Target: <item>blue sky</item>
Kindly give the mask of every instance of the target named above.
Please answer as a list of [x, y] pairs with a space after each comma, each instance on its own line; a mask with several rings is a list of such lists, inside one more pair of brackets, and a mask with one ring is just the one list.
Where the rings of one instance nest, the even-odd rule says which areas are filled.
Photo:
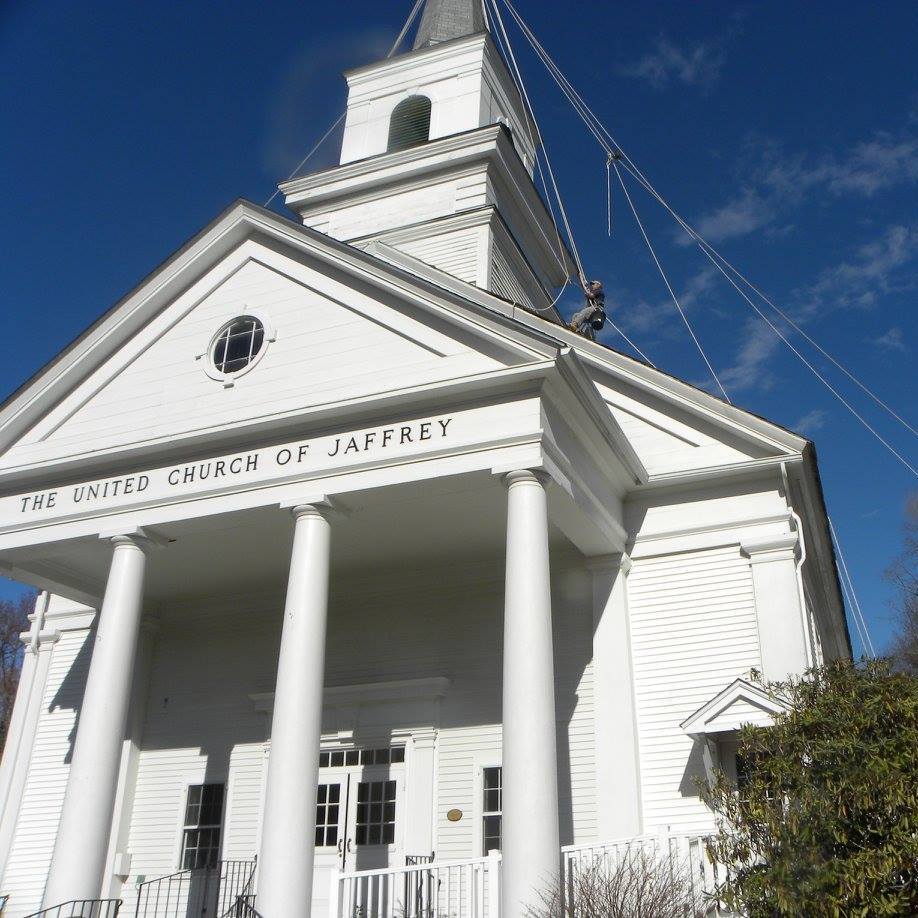
[[[915, 3], [569, 3], [520, 2], [520, 11], [625, 150], [672, 204], [824, 345], [918, 427], [916, 394], [918, 222], [918, 72], [913, 64], [918, 7]], [[8, 327], [0, 345], [0, 392], [11, 391], [231, 201], [240, 195], [262, 204], [339, 113], [345, 99], [340, 70], [383, 56], [411, 3], [241, 3], [58, 2], [7, 0], [0, 8], [0, 78], [6, 91], [0, 118], [0, 172], [4, 177], [5, 218], [0, 229], [3, 308]], [[728, 286], [716, 279], [659, 208], [638, 191], [635, 202], [691, 320], [732, 399], [738, 404], [811, 436], [817, 443], [827, 500], [876, 642], [885, 644], [891, 629], [890, 592], [882, 572], [900, 548], [904, 506], [918, 483], [773, 337]], [[607, 236], [605, 158], [514, 32], [516, 45], [588, 273], [605, 280], [615, 320], [662, 369], [706, 386], [709, 380], [634, 226], [620, 191], [613, 194], [613, 234]], [[830, 369], [844, 395], [911, 464], [918, 464], [918, 442]], [[310, 168], [333, 163], [334, 142], [321, 149]], [[0, 596], [18, 589], [5, 581]]]

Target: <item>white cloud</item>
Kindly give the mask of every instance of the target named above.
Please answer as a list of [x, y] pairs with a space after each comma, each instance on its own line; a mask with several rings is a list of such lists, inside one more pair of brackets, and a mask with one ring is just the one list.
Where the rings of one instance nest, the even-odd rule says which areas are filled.
[[[741, 194], [718, 209], [703, 216], [698, 220], [694, 228], [707, 242], [716, 243], [746, 235], [769, 224], [774, 218], [774, 208], [758, 193], [751, 189], [745, 189]], [[694, 244], [693, 239], [680, 230], [679, 234], [676, 238], [680, 245], [686, 246]]]
[[[747, 172], [748, 182], [741, 192], [717, 208], [695, 220], [696, 229], [709, 241], [715, 243], [747, 235], [763, 228], [779, 235], [787, 229], [786, 214], [812, 194], [828, 194], [838, 196], [854, 194], [869, 198], [882, 191], [918, 181], [918, 138], [906, 135], [895, 137], [887, 133], [879, 133], [871, 139], [854, 145], [843, 157], [833, 153], [817, 158], [790, 155], [774, 144], [759, 142], [759, 163]], [[690, 244], [691, 240], [682, 233], [677, 238], [681, 244]]]
[[826, 410], [818, 409], [814, 409], [807, 413], [801, 417], [791, 425], [791, 430], [804, 435], [808, 435], [824, 427], [829, 414]]
[[767, 391], [774, 383], [774, 376], [768, 367], [768, 362], [780, 343], [778, 336], [758, 318], [753, 317], [746, 320], [743, 338], [743, 342], [732, 365], [720, 371], [718, 375], [728, 393], [755, 388]]
[[884, 334], [874, 339], [873, 343], [881, 349], [889, 351], [894, 351], [902, 353], [908, 353], [910, 349], [905, 341], [902, 329], [898, 327], [892, 327]]
[[[393, 39], [388, 33], [380, 30], [364, 30], [318, 39], [305, 40], [286, 61], [280, 63], [279, 76], [270, 98], [267, 112], [262, 153], [262, 164], [267, 174], [275, 180], [285, 178], [322, 135], [325, 129], [344, 108], [346, 86], [336, 74], [359, 63], [383, 59]], [[337, 164], [341, 134], [340, 126], [322, 145], [304, 168], [305, 173]], [[315, 112], [325, 112], [318, 121]], [[330, 105], [330, 98], [339, 100]]]
[[[800, 326], [838, 309], [871, 307], [881, 294], [905, 289], [913, 283], [904, 269], [910, 268], [918, 257], [918, 230], [898, 225], [887, 228], [880, 238], [861, 246], [848, 258], [823, 270], [814, 283], [794, 293], [793, 318]], [[729, 393], [752, 388], [766, 390], [774, 384], [776, 378], [769, 368], [770, 359], [782, 343], [776, 333], [757, 317], [749, 317], [733, 364], [718, 374]], [[907, 349], [901, 329], [894, 328], [873, 343], [889, 349]], [[806, 421], [814, 431], [816, 419], [811, 411], [793, 426], [805, 433]], [[797, 334], [772, 317], [778, 327], [792, 340]]]
[[814, 283], [796, 294], [803, 315], [822, 313], [827, 309], [873, 306], [879, 295], [897, 289], [905, 289], [914, 282], [909, 280], [899, 281], [898, 270], [910, 265], [918, 255], [918, 229], [901, 225], [894, 225], [887, 228], [882, 237], [858, 248], [852, 257], [823, 270]]
[[657, 89], [664, 89], [675, 82], [704, 89], [710, 89], [719, 79], [725, 57], [721, 41], [700, 42], [690, 46], [680, 47], [664, 36], [660, 36], [652, 50], [648, 52], [635, 63], [621, 69], [625, 75], [646, 80]]

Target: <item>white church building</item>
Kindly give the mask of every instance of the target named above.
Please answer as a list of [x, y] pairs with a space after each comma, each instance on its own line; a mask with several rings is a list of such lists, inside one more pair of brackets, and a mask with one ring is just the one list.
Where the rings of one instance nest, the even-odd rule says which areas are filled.
[[715, 827], [698, 786], [713, 769], [735, 770], [736, 731], [743, 722], [768, 723], [777, 703], [749, 681], [752, 669], [776, 679], [851, 653], [813, 446], [807, 439], [569, 329], [552, 302], [574, 268], [533, 181], [532, 126], [475, 0], [427, 0], [413, 50], [346, 73], [349, 97], [339, 165], [282, 184], [290, 219], [243, 200], [229, 206], [0, 406], [0, 572], [40, 589], [0, 775], [0, 888], [9, 918], [84, 900], [47, 915], [104, 918], [122, 917], [519, 918], [571, 863], [631, 844], [669, 846], [703, 885], [712, 882], [701, 839]]

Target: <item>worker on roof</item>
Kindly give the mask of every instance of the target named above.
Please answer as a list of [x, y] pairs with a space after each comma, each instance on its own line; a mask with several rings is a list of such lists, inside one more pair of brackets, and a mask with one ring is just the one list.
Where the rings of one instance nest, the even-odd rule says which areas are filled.
[[583, 285], [586, 302], [584, 308], [575, 313], [570, 322], [569, 326], [573, 331], [583, 335], [591, 340], [595, 340], [596, 332], [601, 330], [605, 326], [606, 316], [604, 305], [605, 299], [603, 284], [598, 280], [593, 280]]

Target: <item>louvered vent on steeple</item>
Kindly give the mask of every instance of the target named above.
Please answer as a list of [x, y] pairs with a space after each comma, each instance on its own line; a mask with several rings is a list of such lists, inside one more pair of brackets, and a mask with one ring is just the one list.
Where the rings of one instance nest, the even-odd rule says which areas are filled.
[[431, 101], [427, 96], [415, 95], [402, 100], [394, 109], [390, 118], [387, 152], [391, 152], [406, 149], [426, 142], [429, 138], [431, 114]]

